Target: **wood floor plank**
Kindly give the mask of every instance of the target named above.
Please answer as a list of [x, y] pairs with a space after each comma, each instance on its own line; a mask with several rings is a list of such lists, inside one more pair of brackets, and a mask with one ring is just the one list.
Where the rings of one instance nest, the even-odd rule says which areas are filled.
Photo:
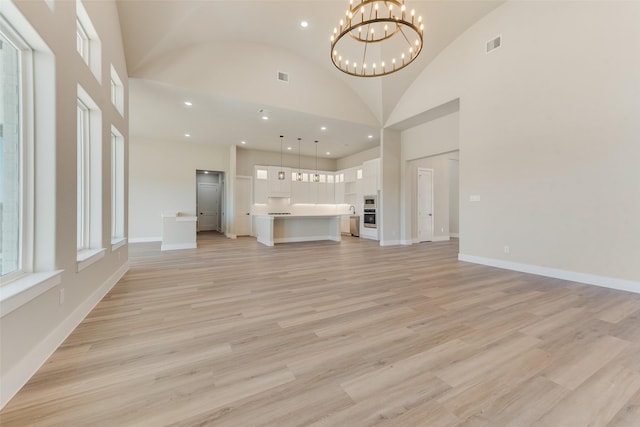
[[0, 413], [1, 427], [28, 426], [350, 426], [507, 427], [640, 426], [640, 295], [461, 262], [457, 240], [382, 248], [377, 242], [345, 236], [341, 242], [304, 242], [265, 247], [252, 238], [227, 239], [215, 233], [199, 233], [198, 249], [161, 252], [158, 243], [130, 244], [130, 270]]

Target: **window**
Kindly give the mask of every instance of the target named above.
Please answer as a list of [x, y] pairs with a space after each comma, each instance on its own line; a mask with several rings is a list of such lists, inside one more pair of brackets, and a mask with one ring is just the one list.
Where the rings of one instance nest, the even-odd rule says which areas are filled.
[[98, 81], [101, 82], [101, 42], [89, 16], [84, 6], [80, 0], [76, 0], [76, 47], [78, 52], [90, 69]]
[[61, 282], [61, 271], [56, 271], [54, 254], [56, 245], [55, 222], [50, 212], [55, 211], [55, 198], [50, 196], [56, 192], [55, 155], [55, 119], [56, 109], [55, 88], [55, 62], [53, 53], [12, 2], [2, 2], [2, 12], [0, 19], [0, 317], [4, 316], [52, 288]]
[[124, 88], [122, 82], [119, 77], [115, 69], [112, 64], [111, 69], [111, 78], [110, 82], [111, 94], [111, 102], [116, 108], [120, 115], [124, 116]]
[[81, 86], [78, 86], [77, 117], [77, 200], [77, 243], [79, 271], [105, 255], [102, 246], [102, 204], [101, 143], [101, 112], [95, 103]]
[[111, 241], [112, 245], [117, 246], [124, 243], [125, 232], [124, 229], [124, 200], [125, 202], [124, 185], [125, 172], [124, 165], [124, 139], [121, 133], [114, 127], [112, 127], [111, 136], [111, 231]]
[[21, 116], [22, 106], [22, 90], [21, 51], [6, 33], [0, 32], [0, 165], [0, 215], [2, 219], [0, 230], [0, 272], [3, 279], [20, 273], [22, 269], [22, 201], [24, 168], [22, 162], [22, 149], [23, 145]]
[[76, 22], [76, 48], [78, 52], [84, 60], [87, 65], [89, 65], [89, 39], [85, 30], [81, 23], [78, 19]]

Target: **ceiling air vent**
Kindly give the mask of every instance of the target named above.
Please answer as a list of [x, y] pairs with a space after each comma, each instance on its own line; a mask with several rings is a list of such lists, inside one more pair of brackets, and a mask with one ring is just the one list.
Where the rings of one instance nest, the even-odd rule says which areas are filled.
[[488, 53], [500, 47], [501, 45], [501, 36], [496, 36], [496, 37], [490, 40], [486, 43], [486, 52]]
[[284, 72], [278, 71], [277, 75], [277, 79], [280, 81], [288, 83], [289, 81], [289, 74]]

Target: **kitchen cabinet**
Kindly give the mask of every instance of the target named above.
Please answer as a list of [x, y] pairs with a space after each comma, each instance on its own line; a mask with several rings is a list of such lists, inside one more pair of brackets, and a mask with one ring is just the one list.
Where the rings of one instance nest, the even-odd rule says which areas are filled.
[[[291, 197], [291, 168], [281, 168], [277, 166], [270, 166], [267, 168], [268, 172], [268, 197]], [[283, 181], [278, 178], [278, 174], [281, 170], [285, 172]]]
[[254, 185], [253, 191], [254, 195], [253, 199], [255, 204], [266, 204], [268, 196], [268, 168], [266, 167], [256, 166], [254, 169]]
[[291, 174], [291, 203], [296, 204], [312, 204], [316, 203], [318, 190], [317, 183], [312, 182], [314, 172], [307, 170], [301, 170], [302, 178], [301, 182], [297, 180], [297, 171], [293, 171]]
[[379, 188], [379, 172], [380, 158], [364, 162], [362, 168], [362, 187], [363, 195], [377, 195]]

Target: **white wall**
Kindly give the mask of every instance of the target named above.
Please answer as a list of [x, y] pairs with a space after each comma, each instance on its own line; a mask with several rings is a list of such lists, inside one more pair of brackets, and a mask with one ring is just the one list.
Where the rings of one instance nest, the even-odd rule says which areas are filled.
[[361, 166], [364, 162], [375, 159], [379, 158], [381, 150], [379, 146], [342, 158], [337, 160], [337, 170], [342, 170], [347, 169], [352, 167]]
[[[204, 170], [226, 172], [228, 177], [229, 167], [229, 148], [218, 148], [206, 145], [195, 144], [151, 141], [131, 138], [130, 151], [129, 235], [131, 241], [161, 240], [161, 213], [182, 212], [196, 215], [196, 169]], [[228, 194], [227, 187], [224, 194]]]
[[[51, 102], [56, 107], [37, 111], [41, 115], [36, 118], [36, 208], [47, 217], [36, 214], [35, 239], [40, 250], [36, 250], [34, 264], [36, 271], [43, 271], [42, 266], [63, 271], [61, 283], [9, 313], [2, 313], [0, 341], [0, 407], [19, 389], [127, 270], [128, 249], [126, 245], [116, 249], [111, 248], [110, 127], [115, 125], [128, 142], [128, 81], [115, 1], [83, 2], [101, 42], [101, 80], [97, 80], [76, 51], [76, 1], [56, 1], [52, 10], [45, 1], [12, 3], [7, 1], [0, 2], [0, 9], [5, 16], [10, 16], [11, 24], [21, 33], [28, 25], [32, 26], [52, 52], [51, 70], [39, 69], [39, 73], [49, 73], [45, 78], [42, 74], [35, 81], [52, 80], [52, 89], [38, 83], [36, 90], [36, 102]], [[102, 163], [101, 242], [106, 251], [103, 257], [78, 273], [76, 241], [76, 96], [78, 84], [82, 86], [101, 110]], [[112, 63], [124, 86], [125, 108], [123, 117], [110, 102], [110, 70]], [[59, 294], [64, 289], [64, 302], [60, 303]], [[129, 161], [125, 149], [125, 164]], [[44, 55], [36, 52], [39, 60]], [[51, 239], [51, 245], [42, 242]], [[48, 144], [41, 145], [43, 138]]]
[[[640, 234], [640, 189], [638, 173], [640, 122], [637, 118], [640, 107], [637, 78], [640, 73], [640, 46], [640, 2], [507, 2], [478, 22], [440, 54], [424, 71], [404, 96], [389, 120], [392, 125], [456, 98], [460, 100], [460, 252], [481, 262], [492, 262], [517, 268], [536, 265], [542, 273], [557, 274], [569, 272], [582, 281], [640, 290], [639, 247], [637, 239]], [[502, 34], [502, 48], [485, 54], [485, 42], [498, 34]], [[481, 196], [480, 202], [469, 202], [470, 195]], [[504, 253], [504, 245], [510, 246], [510, 253]]]
[[[314, 63], [287, 50], [263, 44], [250, 43], [237, 40], [225, 40], [217, 42], [204, 43], [176, 49], [137, 69], [132, 76], [163, 82], [183, 88], [233, 99], [240, 99], [260, 105], [265, 105], [374, 126], [380, 126], [380, 111], [374, 111], [360, 96], [333, 73], [319, 67]], [[277, 71], [287, 71], [290, 75], [289, 83], [284, 84], [275, 78]]]

